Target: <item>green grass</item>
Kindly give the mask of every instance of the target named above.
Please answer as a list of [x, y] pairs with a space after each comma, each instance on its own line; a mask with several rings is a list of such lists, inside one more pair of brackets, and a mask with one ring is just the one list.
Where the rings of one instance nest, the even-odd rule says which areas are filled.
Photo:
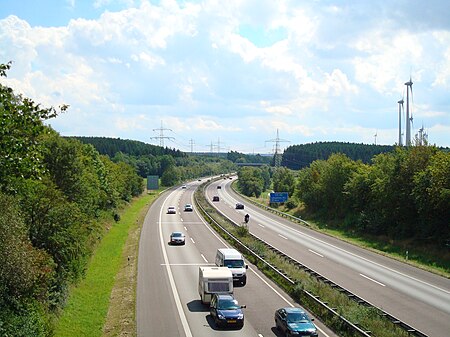
[[120, 221], [112, 225], [99, 244], [88, 266], [85, 277], [81, 282], [71, 289], [67, 304], [56, 325], [54, 335], [58, 337], [86, 336], [90, 337], [101, 336], [103, 327], [106, 319], [110, 302], [110, 296], [115, 282], [115, 278], [123, 263], [122, 251], [128, 236], [129, 230], [138, 220], [142, 211], [149, 202], [155, 198], [155, 195], [144, 195], [134, 200], [123, 210]]

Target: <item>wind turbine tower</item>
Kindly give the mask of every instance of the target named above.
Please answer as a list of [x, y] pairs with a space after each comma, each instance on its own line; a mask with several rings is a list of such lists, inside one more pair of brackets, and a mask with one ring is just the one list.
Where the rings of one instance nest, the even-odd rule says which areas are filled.
[[411, 98], [412, 96], [412, 85], [413, 83], [410, 76], [410, 80], [404, 84], [407, 86], [407, 91], [406, 110], [406, 130], [405, 145], [410, 147], [411, 143], [411, 121], [412, 117], [410, 117], [410, 107], [409, 92], [411, 92]]
[[404, 101], [403, 98], [402, 99], [398, 101], [399, 107], [399, 130], [398, 137], [399, 135], [398, 145], [401, 146], [403, 145], [402, 140], [402, 133], [401, 122], [403, 106]]

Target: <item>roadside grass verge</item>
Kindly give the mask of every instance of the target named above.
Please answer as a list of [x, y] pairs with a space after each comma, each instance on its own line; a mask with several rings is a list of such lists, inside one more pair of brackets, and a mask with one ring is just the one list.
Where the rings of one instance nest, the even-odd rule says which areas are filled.
[[[80, 336], [93, 337], [105, 335], [117, 336], [122, 335], [136, 336], [135, 315], [135, 282], [131, 280], [125, 280], [119, 276], [123, 271], [127, 275], [136, 275], [137, 248], [140, 230], [143, 219], [152, 201], [157, 197], [157, 193], [143, 195], [135, 199], [120, 212], [121, 220], [110, 226], [108, 231], [102, 239], [96, 249], [87, 268], [85, 278], [71, 289], [67, 303], [56, 324], [54, 336], [59, 337], [67, 337]], [[120, 312], [112, 313], [117, 308]], [[129, 241], [130, 236], [134, 242]]]

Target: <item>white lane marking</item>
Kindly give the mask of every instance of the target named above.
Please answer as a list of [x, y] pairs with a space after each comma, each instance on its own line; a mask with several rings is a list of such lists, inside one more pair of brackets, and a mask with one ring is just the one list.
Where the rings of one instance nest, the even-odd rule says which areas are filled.
[[263, 228], [265, 228], [265, 226], [261, 224], [258, 223], [259, 226]]
[[359, 275], [369, 280], [382, 286], [385, 287], [386, 285], [371, 278], [365, 275], [360, 273]]
[[208, 261], [204, 255], [202, 253], [201, 256], [206, 263], [208, 263]]
[[186, 226], [184, 226], [184, 229], [187, 231], [188, 230]]
[[[205, 264], [199, 263], [171, 263], [170, 266], [206, 266], [215, 265], [211, 263], [203, 263]], [[163, 263], [159, 264], [162, 266], [166, 266], [168, 264]]]
[[263, 335], [262, 334], [258, 334], [258, 337], [263, 337]]
[[309, 238], [312, 240], [317, 241], [323, 244], [362, 260], [389, 271], [396, 274], [415, 281], [443, 292], [450, 295], [450, 291], [444, 289], [432, 284], [421, 280], [414, 277], [401, 272], [386, 266], [382, 264], [361, 256], [355, 253], [353, 253], [345, 249], [336, 246], [306, 233], [290, 227], [266, 216], [266, 215], [262, 213], [258, 213], [258, 215], [273, 223], [285, 228], [296, 233]]
[[190, 240], [193, 241], [191, 242], [195, 244], [195, 242], [191, 237]]
[[180, 218], [181, 222], [185, 221], [183, 219], [183, 218]]
[[325, 257], [323, 255], [310, 249], [307, 250], [310, 251], [312, 253], [317, 255], [321, 257]]
[[[295, 306], [279, 292], [274, 288], [267, 282], [257, 273], [250, 267], [248, 269], [252, 271], [255, 275], [273, 291], [290, 306], [293, 307]], [[329, 337], [324, 331], [317, 326], [316, 326], [317, 328], [324, 336]]]
[[[174, 299], [180, 319], [185, 333], [187, 337], [193, 337], [185, 314], [180, 299], [176, 286], [172, 272], [169, 262], [166, 249], [165, 241], [163, 237], [161, 225], [162, 221], [161, 220], [162, 215], [162, 211], [160, 211], [159, 220], [159, 224], [160, 242], [163, 254], [164, 261], [166, 265], [166, 270], [168, 274], [169, 280], [170, 285], [173, 293]], [[163, 209], [166, 202], [170, 195], [163, 201]]]
[[280, 234], [277, 235], [280, 236], [282, 238], [286, 240], [288, 240], [288, 238]]

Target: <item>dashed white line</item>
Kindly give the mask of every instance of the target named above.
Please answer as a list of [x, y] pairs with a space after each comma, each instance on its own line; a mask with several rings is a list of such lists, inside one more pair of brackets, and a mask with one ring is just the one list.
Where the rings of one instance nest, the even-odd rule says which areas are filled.
[[183, 218], [180, 218], [181, 222], [185, 221], [183, 219]]
[[195, 244], [195, 242], [191, 237], [190, 240], [193, 241], [191, 242]]
[[280, 234], [277, 235], [280, 236], [282, 238], [286, 240], [288, 240], [288, 238]]
[[359, 275], [369, 280], [382, 286], [385, 287], [386, 285], [371, 278], [365, 275], [360, 273]]
[[259, 226], [263, 228], [265, 228], [265, 226], [261, 224], [258, 223]]
[[310, 251], [312, 253], [317, 255], [321, 257], [325, 257], [323, 255], [310, 249], [307, 250]]
[[208, 263], [208, 261], [202, 253], [201, 256], [206, 263]]
[[187, 231], [188, 230], [186, 226], [184, 226], [184, 229]]

